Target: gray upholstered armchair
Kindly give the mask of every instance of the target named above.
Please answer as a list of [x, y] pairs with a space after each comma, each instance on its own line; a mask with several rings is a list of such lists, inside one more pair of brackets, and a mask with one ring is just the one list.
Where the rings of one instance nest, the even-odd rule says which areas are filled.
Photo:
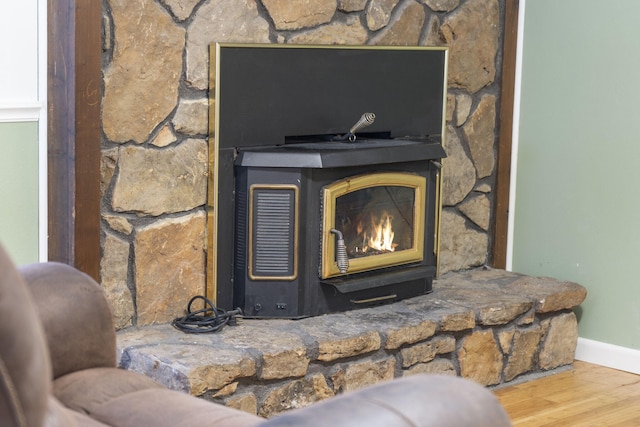
[[116, 368], [115, 332], [109, 308], [100, 286], [88, 276], [71, 267], [57, 263], [41, 263], [16, 269], [4, 250], [0, 246], [0, 425], [4, 427], [79, 426], [215, 426], [230, 427], [255, 426], [510, 426], [509, 419], [491, 392], [471, 381], [445, 376], [415, 376], [388, 382], [331, 399], [266, 420], [259, 417], [168, 389], [143, 375]]

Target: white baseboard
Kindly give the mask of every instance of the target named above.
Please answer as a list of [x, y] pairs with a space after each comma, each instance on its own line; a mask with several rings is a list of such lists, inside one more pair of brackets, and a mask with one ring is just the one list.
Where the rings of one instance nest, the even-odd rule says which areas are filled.
[[640, 374], [640, 350], [633, 349], [582, 338], [578, 338], [575, 359], [612, 368], [637, 374]]

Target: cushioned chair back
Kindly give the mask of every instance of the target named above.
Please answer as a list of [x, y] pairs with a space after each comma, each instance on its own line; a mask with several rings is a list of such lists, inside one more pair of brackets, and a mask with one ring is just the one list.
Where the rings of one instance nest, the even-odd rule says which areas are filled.
[[76, 269], [64, 264], [52, 262], [21, 266], [19, 270], [28, 285], [45, 331], [53, 372], [54, 379], [66, 374], [84, 369], [116, 366], [116, 336], [111, 311], [103, 290], [92, 278]]
[[4, 427], [35, 427], [43, 424], [48, 402], [48, 395], [51, 378], [51, 369], [44, 334], [34, 305], [24, 282], [4, 249], [0, 245], [0, 425]]

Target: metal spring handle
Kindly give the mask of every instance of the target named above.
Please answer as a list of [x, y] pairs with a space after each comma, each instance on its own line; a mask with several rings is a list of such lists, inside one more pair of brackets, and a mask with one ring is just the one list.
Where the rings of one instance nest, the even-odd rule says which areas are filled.
[[374, 123], [375, 117], [376, 117], [374, 113], [366, 112], [365, 112], [357, 122], [350, 128], [349, 132], [350, 134], [354, 134], [359, 130], [370, 125]]
[[355, 132], [367, 126], [371, 125], [374, 122], [376, 115], [373, 113], [368, 112], [363, 114], [357, 122], [350, 128], [349, 132], [341, 136], [332, 137], [332, 141], [344, 141], [355, 142], [356, 138]]
[[349, 261], [346, 247], [342, 233], [336, 229], [332, 229], [329, 231], [337, 236], [336, 247], [336, 261], [338, 269], [342, 274], [347, 273], [349, 265]]

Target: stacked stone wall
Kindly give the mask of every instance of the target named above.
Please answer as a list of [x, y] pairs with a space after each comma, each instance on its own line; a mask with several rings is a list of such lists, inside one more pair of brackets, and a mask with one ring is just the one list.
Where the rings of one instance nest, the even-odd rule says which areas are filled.
[[449, 47], [447, 117], [444, 170], [440, 268], [442, 272], [464, 269], [486, 263], [490, 241], [495, 165], [496, 120], [498, 107], [504, 0], [103, 0], [104, 20], [102, 127], [102, 248], [101, 281], [108, 294], [118, 328], [167, 322], [183, 313], [190, 296], [205, 294], [206, 208], [208, 161], [208, 44], [216, 42], [376, 45], [428, 45]]

